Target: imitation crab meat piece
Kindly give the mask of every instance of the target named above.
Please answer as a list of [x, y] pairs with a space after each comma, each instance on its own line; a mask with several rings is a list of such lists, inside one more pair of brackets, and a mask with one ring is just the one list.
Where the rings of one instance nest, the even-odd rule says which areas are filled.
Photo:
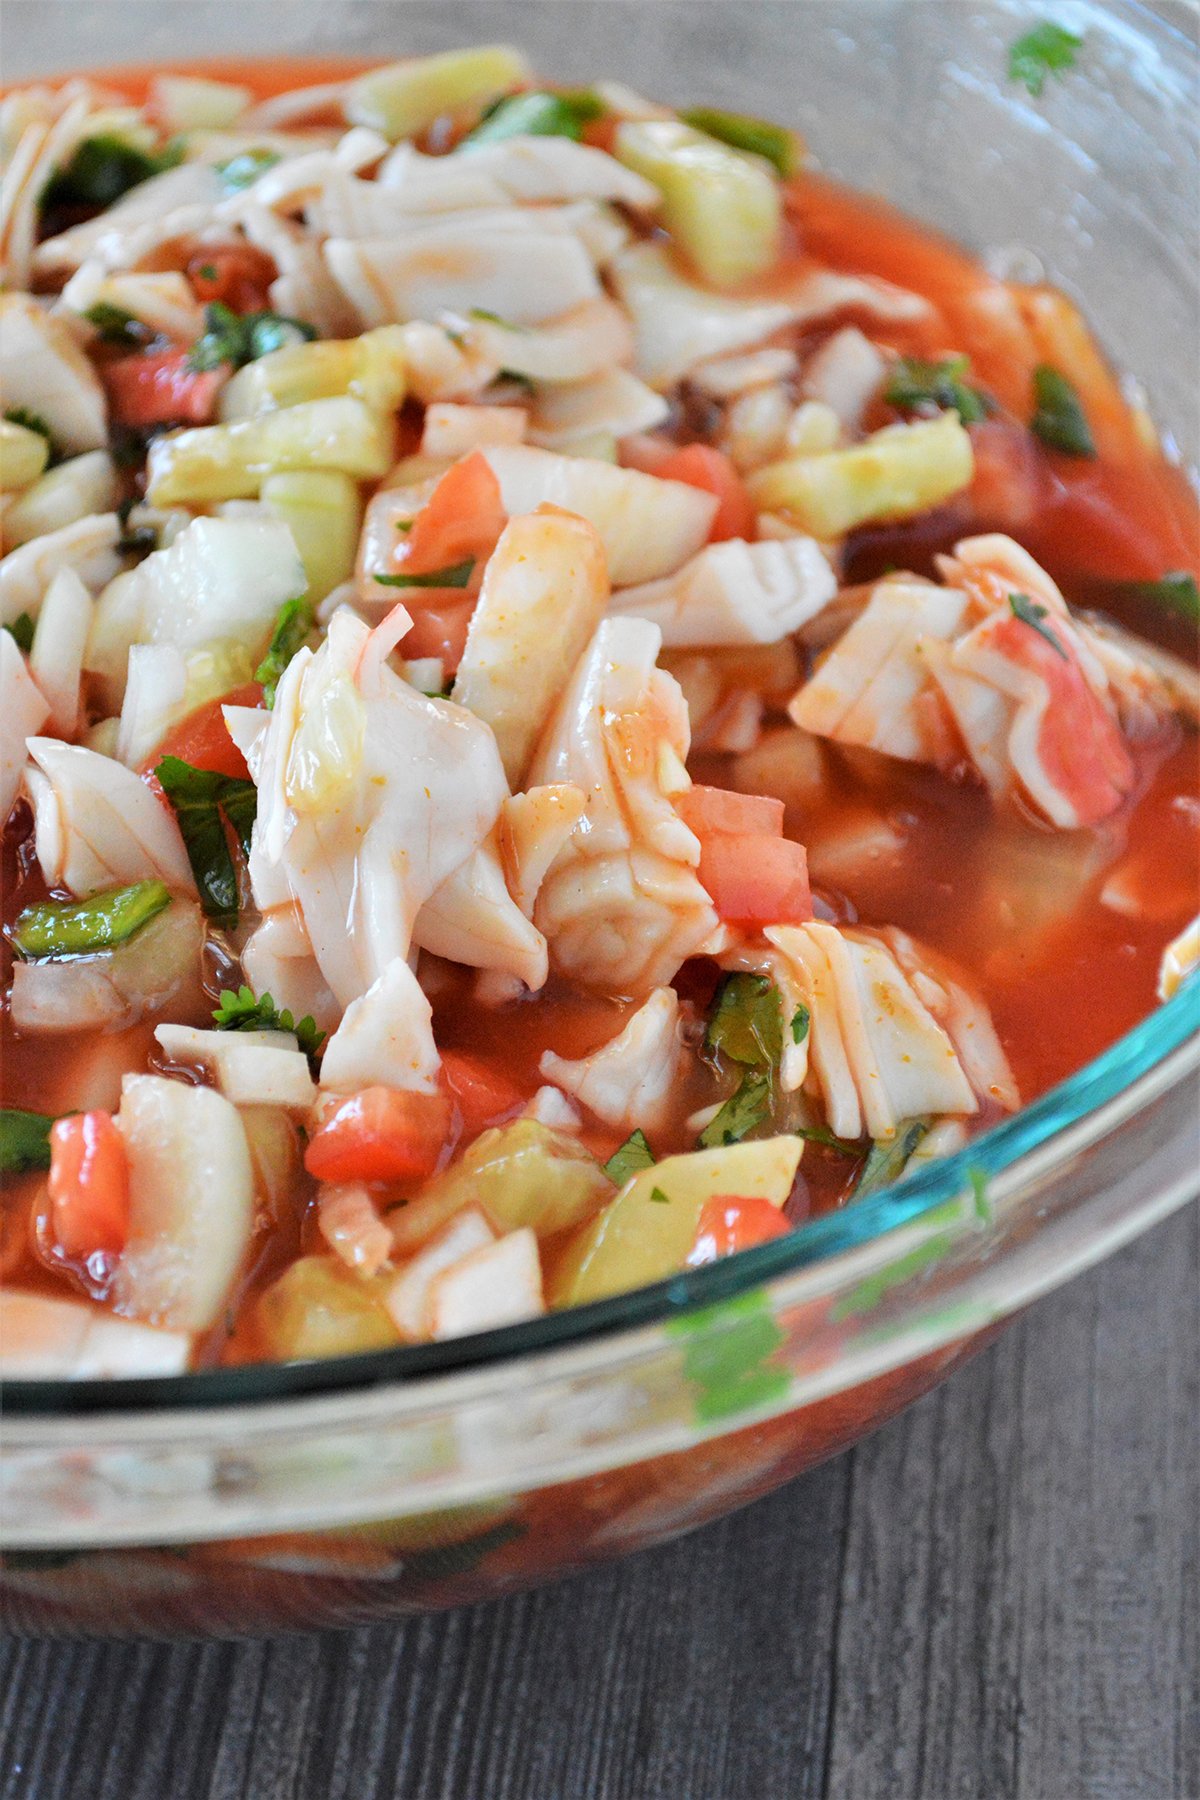
[[553, 386], [535, 398], [528, 432], [532, 442], [551, 449], [563, 449], [601, 437], [618, 440], [655, 429], [667, 419], [670, 410], [666, 400], [627, 370], [612, 367], [583, 382]]
[[41, 729], [49, 714], [49, 704], [29, 672], [25, 659], [10, 632], [0, 630], [0, 820], [7, 820], [18, 795], [27, 754], [26, 741]]
[[501, 812], [500, 841], [508, 889], [524, 914], [531, 918], [540, 886], [586, 810], [586, 796], [581, 788], [570, 784], [532, 786], [506, 800]]
[[807, 324], [848, 312], [883, 320], [904, 321], [928, 316], [928, 301], [882, 280], [841, 274], [817, 268], [806, 270], [752, 298], [720, 294], [688, 278], [669, 250], [657, 242], [648, 242], [629, 247], [618, 256], [612, 269], [618, 294], [633, 319], [636, 344], [634, 370], [653, 387], [668, 388], [697, 364], [716, 356], [760, 345], [788, 325]]
[[69, 164], [81, 141], [90, 136], [122, 135], [145, 130], [136, 111], [120, 104], [118, 96], [80, 80], [71, 80], [55, 93], [45, 89], [18, 90], [5, 100], [2, 139], [3, 178], [0, 182], [0, 274], [6, 287], [30, 288], [46, 190], [57, 171]]
[[489, 560], [451, 697], [491, 725], [510, 785], [517, 788], [548, 716], [604, 614], [610, 594], [604, 551], [599, 535], [584, 519], [548, 506], [508, 522]]
[[267, 166], [247, 187], [230, 195], [219, 208], [222, 216], [237, 221], [248, 206], [266, 208], [288, 213], [305, 209], [312, 223], [311, 207], [343, 178], [352, 177], [380, 161], [388, 152], [387, 140], [368, 128], [355, 126], [333, 145], [312, 149], [304, 148]]
[[663, 1122], [677, 1076], [682, 1047], [678, 997], [669, 986], [655, 989], [618, 1035], [586, 1057], [570, 1061], [548, 1050], [539, 1062], [539, 1073], [593, 1112], [606, 1123], [627, 1133], [636, 1128], [653, 1129]]
[[887, 371], [887, 362], [881, 350], [856, 327], [848, 326], [834, 333], [805, 364], [800, 390], [805, 400], [819, 402], [831, 409], [847, 434], [860, 431], [866, 408], [881, 386]]
[[[279, 1008], [289, 1010], [297, 1020], [311, 1015], [318, 1028], [328, 1033], [336, 1027], [342, 1013], [317, 964], [299, 909], [289, 902], [269, 910], [249, 938], [242, 953], [243, 974], [255, 993], [270, 993]], [[248, 741], [252, 743], [259, 727], [256, 722], [249, 730]]]
[[500, 485], [502, 503], [509, 516], [530, 513], [546, 502], [581, 516], [594, 526], [603, 543], [610, 579], [615, 587], [652, 580], [671, 573], [704, 545], [717, 510], [717, 497], [696, 487], [586, 457], [567, 456], [525, 445], [491, 447], [482, 452]]
[[559, 136], [515, 135], [499, 142], [472, 147], [468, 158], [457, 159], [462, 167], [490, 180], [507, 198], [524, 203], [560, 202], [583, 199], [614, 201], [642, 213], [657, 211], [662, 200], [659, 190], [650, 182], [599, 149]]
[[[506, 893], [494, 831], [508, 790], [492, 730], [463, 707], [420, 695], [370, 651], [371, 632], [348, 608], [334, 613], [321, 649], [297, 653], [279, 684], [274, 709], [244, 747], [260, 794], [249, 869], [256, 899], [263, 911], [295, 900], [323, 978], [343, 1008], [362, 997], [395, 959], [406, 959], [413, 944], [436, 950], [453, 932], [456, 958], [478, 967], [500, 969], [537, 988], [545, 978], [545, 945]], [[383, 626], [393, 644], [407, 623], [390, 615]]]
[[245, 1258], [253, 1229], [254, 1177], [245, 1131], [235, 1106], [212, 1088], [196, 1087], [155, 1075], [126, 1077], [117, 1120], [129, 1160], [130, 1233], [116, 1270], [113, 1287], [119, 1309], [152, 1323], [187, 1331], [204, 1330], [214, 1324]]
[[95, 751], [48, 737], [31, 737], [27, 746], [34, 766], [26, 771], [25, 781], [34, 807], [36, 852], [48, 887], [62, 886], [82, 898], [108, 887], [159, 877], [177, 893], [195, 894], [192, 872], [175, 819], [146, 783], [122, 764]]
[[669, 982], [680, 965], [717, 933], [718, 918], [696, 872], [700, 858], [700, 841], [678, 816], [672, 798], [690, 785], [683, 765], [690, 745], [687, 709], [677, 682], [654, 665], [662, 641], [658, 628], [644, 620], [608, 618], [599, 626], [540, 742], [529, 773], [530, 786], [564, 784], [582, 789], [587, 805], [537, 893], [533, 919], [548, 938], [554, 963], [569, 978], [616, 993], [640, 994]]
[[[818, 1093], [832, 1131], [850, 1141], [868, 1135], [877, 1140], [891, 1138], [903, 1121], [919, 1117], [976, 1113], [979, 1104], [949, 1033], [939, 1024], [882, 938], [872, 932], [812, 921], [804, 925], [768, 927], [765, 934], [783, 960], [787, 1002], [797, 997], [808, 1009], [809, 1029], [799, 1047], [807, 1064], [801, 1078]], [[780, 1073], [786, 1084], [797, 1084], [802, 1058], [793, 1055]]]
[[569, 230], [538, 224], [535, 216], [523, 215], [520, 231], [499, 224], [485, 212], [456, 215], [422, 224], [404, 234], [354, 240], [331, 236], [324, 250], [330, 271], [357, 313], [363, 328], [415, 319], [436, 319], [440, 313], [485, 310], [517, 326], [540, 325], [599, 295], [600, 289], [592, 257], [580, 238]]
[[[965, 754], [998, 800], [1019, 799], [1060, 830], [1093, 826], [1119, 809], [1133, 785], [1134, 769], [1119, 726], [1119, 696], [1112, 691], [1098, 639], [1071, 613], [1055, 583], [1012, 539], [994, 535], [960, 541], [951, 558], [939, 558], [942, 588], [907, 576], [878, 583], [866, 606], [790, 704], [791, 717], [807, 731], [948, 769]], [[1167, 706], [1167, 689], [1148, 664], [1139, 694]]]
[[89, 590], [96, 590], [114, 578], [121, 565], [116, 549], [122, 530], [115, 512], [90, 516], [25, 543], [0, 560], [0, 623], [12, 625], [24, 612], [36, 618], [52, 581], [63, 568], [71, 569]]
[[976, 1095], [1010, 1113], [1020, 1108], [1020, 1095], [987, 1006], [967, 977], [953, 962], [894, 927], [887, 927], [878, 934], [886, 943], [917, 994], [952, 1041], [966, 1075]]
[[248, 203], [241, 212], [240, 225], [247, 242], [270, 257], [278, 272], [267, 293], [271, 308], [287, 317], [300, 318], [314, 326], [322, 338], [352, 337], [356, 329], [357, 314], [329, 270], [321, 245], [302, 226], [260, 205]]
[[439, 1059], [433, 1035], [431, 1006], [406, 960], [396, 956], [366, 992], [347, 1007], [341, 1022], [327, 1043], [321, 1069], [321, 1087], [330, 1092], [352, 1093], [377, 1085], [431, 1093], [436, 1091]]
[[129, 269], [172, 238], [202, 230], [214, 221], [217, 205], [227, 193], [215, 169], [193, 160], [139, 183], [108, 209], [38, 245], [33, 257], [34, 272], [40, 275], [74, 271], [86, 260], [95, 259], [106, 269]]
[[417, 1341], [430, 1335], [429, 1303], [432, 1286], [437, 1276], [471, 1254], [496, 1241], [494, 1232], [479, 1208], [469, 1207], [457, 1213], [443, 1231], [411, 1259], [388, 1289], [384, 1303], [396, 1327], [404, 1338]]
[[66, 326], [26, 294], [9, 294], [0, 299], [0, 381], [6, 409], [21, 409], [44, 419], [56, 444], [65, 452], [76, 453], [107, 447], [107, 408], [103, 389], [89, 361]]
[[474, 316], [457, 322], [454, 330], [496, 370], [502, 368], [540, 384], [576, 384], [632, 360], [634, 336], [625, 311], [606, 296], [601, 296], [542, 326], [519, 330], [502, 321]]
[[437, 1340], [495, 1328], [545, 1313], [541, 1267], [536, 1235], [525, 1226], [475, 1250], [435, 1275], [430, 1282], [427, 1303], [427, 1319], [430, 1336]]
[[610, 610], [651, 620], [660, 627], [667, 648], [736, 646], [778, 643], [812, 619], [836, 593], [837, 579], [822, 549], [811, 537], [797, 536], [786, 540], [751, 543], [736, 538], [706, 546], [677, 572], [658, 581], [625, 588], [615, 595]]
[[[394, 214], [396, 210], [418, 216], [477, 209], [507, 204], [509, 196], [474, 154], [470, 157], [426, 156], [412, 144], [404, 141], [395, 147], [380, 166], [376, 184]], [[329, 194], [329, 201], [336, 205], [344, 200], [344, 192]], [[330, 212], [326, 216], [333, 224], [340, 224], [340, 217]], [[372, 205], [366, 193], [361, 197], [365, 206]], [[358, 235], [356, 226], [347, 235]], [[355, 217], [352, 199], [350, 216]]]
[[957, 745], [945, 722], [942, 709], [928, 700], [930, 680], [925, 650], [930, 641], [948, 642], [967, 614], [967, 597], [956, 589], [946, 589], [918, 579], [889, 577], [877, 584], [869, 602], [788, 707], [793, 720], [803, 730], [838, 742], [878, 750], [905, 760], [938, 764], [952, 760]]
[[490, 445], [519, 443], [524, 440], [528, 419], [527, 409], [511, 406], [436, 402], [428, 406], [425, 413], [420, 454], [426, 458], [452, 460], [468, 454], [474, 449]]
[[50, 706], [50, 726], [53, 732], [69, 739], [75, 735], [80, 713], [80, 684], [83, 660], [94, 608], [92, 597], [73, 570], [65, 566], [57, 573], [46, 592], [38, 618], [30, 658], [30, 669]]
[[156, 1027], [155, 1038], [172, 1063], [193, 1065], [213, 1073], [219, 1090], [234, 1104], [272, 1106], [297, 1111], [306, 1111], [316, 1100], [316, 1088], [310, 1076], [307, 1057], [300, 1052], [295, 1034], [283, 1031], [228, 1031], [206, 1030], [168, 1023]]
[[392, 1247], [391, 1233], [381, 1219], [367, 1187], [363, 1183], [323, 1184], [318, 1197], [318, 1227], [327, 1244], [347, 1265], [368, 1277], [378, 1273], [390, 1258]]

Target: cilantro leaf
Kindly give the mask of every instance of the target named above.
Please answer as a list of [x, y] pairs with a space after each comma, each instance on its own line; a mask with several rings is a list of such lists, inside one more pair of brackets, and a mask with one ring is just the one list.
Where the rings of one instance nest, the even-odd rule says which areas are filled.
[[216, 172], [224, 184], [231, 192], [240, 190], [250, 185], [280, 161], [280, 153], [264, 147], [254, 147], [246, 150], [216, 165]]
[[1064, 660], [1069, 660], [1065, 649], [1055, 634], [1041, 622], [1048, 617], [1048, 609], [1043, 605], [1035, 602], [1027, 595], [1021, 592], [1010, 592], [1009, 603], [1014, 616], [1040, 635]]
[[246, 1031], [274, 1030], [294, 1034], [302, 1051], [310, 1057], [314, 1056], [325, 1036], [324, 1032], [318, 1030], [311, 1015], [307, 1015], [297, 1023], [289, 1009], [278, 1010], [268, 992], [257, 998], [249, 986], [243, 985], [237, 991], [221, 990], [218, 1004], [212, 1015], [217, 1030]]
[[254, 679], [263, 684], [263, 701], [266, 708], [273, 708], [278, 682], [293, 657], [304, 644], [314, 624], [314, 611], [306, 597], [300, 597], [288, 601], [280, 608], [267, 652], [255, 671]]
[[716, 993], [704, 1039], [704, 1049], [712, 1055], [722, 1055], [739, 1064], [753, 1068], [771, 1068], [777, 1066], [782, 1054], [782, 1032], [778, 992], [766, 975], [735, 973], [725, 977]]
[[381, 585], [403, 589], [444, 588], [462, 589], [467, 587], [474, 569], [476, 558], [470, 557], [456, 564], [426, 573], [377, 575], [373, 578]]
[[78, 144], [67, 163], [54, 174], [41, 195], [40, 205], [43, 211], [53, 207], [84, 208], [95, 211], [105, 210], [132, 188], [152, 177], [178, 165], [184, 159], [182, 146], [174, 143], [158, 154], [147, 152], [112, 134], [100, 134], [84, 139]]
[[926, 1119], [918, 1119], [901, 1126], [890, 1140], [877, 1140], [872, 1145], [853, 1191], [852, 1199], [860, 1199], [889, 1185], [901, 1177], [909, 1160], [929, 1131], [931, 1123]]
[[618, 1188], [622, 1187], [636, 1174], [649, 1167], [654, 1166], [655, 1159], [644, 1133], [636, 1128], [604, 1165], [604, 1171]]
[[230, 364], [235, 370], [281, 347], [313, 340], [317, 334], [313, 326], [304, 321], [268, 311], [239, 315], [222, 302], [212, 302], [205, 308], [206, 330], [189, 351], [187, 367], [196, 372], [207, 372]]
[[811, 1016], [808, 1006], [800, 1005], [792, 1017], [790, 1026], [793, 1042], [798, 1045], [803, 1042], [809, 1031], [811, 1022]]
[[255, 814], [257, 795], [253, 782], [197, 768], [174, 756], [163, 757], [154, 773], [175, 812], [204, 911], [217, 924], [228, 928], [236, 925], [239, 907], [238, 880], [226, 834], [226, 820], [233, 829], [244, 853], [248, 854], [250, 833]]
[[34, 1170], [49, 1169], [51, 1160], [49, 1138], [50, 1127], [55, 1123], [54, 1117], [17, 1109], [2, 1109], [0, 1113], [0, 1174], [18, 1174]]
[[700, 1134], [699, 1143], [702, 1148], [712, 1148], [739, 1142], [770, 1119], [772, 1107], [772, 1084], [769, 1074], [759, 1074], [748, 1070], [734, 1094], [724, 1102], [719, 1111]]
[[1048, 365], [1041, 365], [1035, 369], [1033, 376], [1035, 409], [1029, 428], [1043, 443], [1066, 454], [1093, 459], [1097, 453], [1093, 435], [1075, 388], [1063, 374]]
[[102, 341], [136, 348], [146, 343], [154, 334], [128, 311], [102, 300], [87, 309], [84, 316], [96, 329]]
[[887, 404], [904, 413], [930, 414], [939, 411], [955, 411], [964, 425], [978, 423], [987, 417], [989, 404], [983, 395], [965, 381], [970, 365], [966, 355], [935, 362], [913, 357], [902, 357], [893, 365], [883, 390], [883, 397]]
[[1132, 597], [1145, 600], [1194, 620], [1200, 620], [1200, 591], [1195, 576], [1185, 570], [1169, 573], [1154, 581], [1121, 583], [1122, 592]]
[[669, 1204], [670, 1198], [660, 1187], [653, 1186], [648, 1197], [650, 1201], [660, 1204]]
[[27, 655], [31, 651], [36, 627], [34, 621], [28, 612], [22, 612], [17, 618], [4, 627], [15, 640], [20, 650]]
[[1047, 75], [1052, 73], [1061, 79], [1065, 71], [1075, 66], [1077, 52], [1083, 45], [1082, 37], [1053, 22], [1043, 21], [1014, 42], [1009, 48], [1008, 71], [1010, 80], [1024, 85], [1032, 97], [1039, 98], [1043, 91]]

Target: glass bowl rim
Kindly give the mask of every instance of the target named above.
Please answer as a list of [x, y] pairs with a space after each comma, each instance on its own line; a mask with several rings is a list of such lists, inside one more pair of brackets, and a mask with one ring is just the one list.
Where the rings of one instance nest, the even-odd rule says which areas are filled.
[[1069, 1126], [1102, 1120], [1105, 1112], [1131, 1085], [1161, 1066], [1200, 1031], [1200, 969], [1195, 969], [1174, 994], [1088, 1064], [953, 1154], [842, 1209], [812, 1219], [792, 1232], [730, 1257], [607, 1298], [464, 1337], [305, 1361], [248, 1363], [161, 1377], [9, 1380], [3, 1383], [3, 1406], [10, 1414], [46, 1418], [235, 1408], [373, 1389], [468, 1371], [480, 1371], [560, 1349], [584, 1347], [637, 1329], [665, 1325], [682, 1314], [737, 1299], [762, 1286], [844, 1256], [1000, 1175], [1020, 1175], [1020, 1165]]
[[[594, 1302], [459, 1338], [308, 1361], [247, 1363], [169, 1376], [87, 1380], [23, 1379], [0, 1382], [3, 1409], [16, 1416], [49, 1419], [248, 1407], [415, 1383], [454, 1373], [497, 1369], [523, 1358], [610, 1340], [637, 1329], [665, 1325], [681, 1314], [741, 1298], [757, 1288], [817, 1266], [829, 1265], [998, 1175], [1020, 1175], [1021, 1165], [1067, 1127], [1088, 1121], [1100, 1126], [1107, 1109], [1133, 1084], [1167, 1062], [1191, 1037], [1200, 1036], [1200, 972], [1197, 968], [1172, 996], [1081, 1069], [947, 1158], [783, 1236], [721, 1261]], [[1148, 0], [1115, 0], [1135, 29], [1194, 51], [1196, 42], [1175, 10]], [[208, 72], [212, 58], [172, 58], [172, 70]], [[114, 73], [133, 73], [160, 65], [118, 60]], [[64, 67], [45, 77], [52, 85], [69, 79], [74, 70]], [[300, 66], [312, 59], [302, 56], [278, 58]]]

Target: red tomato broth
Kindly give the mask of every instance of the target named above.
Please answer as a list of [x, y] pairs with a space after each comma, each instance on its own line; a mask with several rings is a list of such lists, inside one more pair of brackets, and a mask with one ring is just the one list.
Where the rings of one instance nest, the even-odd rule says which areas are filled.
[[[813, 891], [838, 918], [906, 928], [969, 969], [989, 1006], [1025, 1102], [1094, 1057], [1153, 1008], [1160, 951], [1194, 912], [1200, 877], [1200, 816], [1194, 735], [1175, 725], [1150, 742], [1132, 746], [1136, 788], [1123, 809], [1095, 833], [1057, 834], [1052, 853], [1066, 870], [1091, 847], [1101, 849], [1072, 906], [1031, 924], [1031, 890], [1043, 901], [1047, 877], [1028, 872], [1052, 837], [1034, 822], [1002, 820], [978, 786], [886, 759], [827, 751], [828, 779], [809, 809], [787, 812], [784, 835], [808, 847]], [[931, 573], [933, 556], [970, 531], [1010, 528], [1077, 604], [1103, 607], [1176, 652], [1195, 646], [1186, 624], [1114, 589], [1199, 564], [1197, 500], [1180, 472], [1128, 432], [1119, 459], [1075, 460], [1022, 441], [1037, 502], [1019, 528], [960, 501], [907, 525], [861, 531], [848, 544], [844, 580], [857, 583], [891, 566]], [[1022, 425], [1031, 411], [1028, 346], [996, 299], [1008, 291], [964, 252], [878, 202], [809, 174], [790, 185], [789, 208], [798, 243], [789, 266], [808, 257], [840, 271], [877, 275], [925, 295], [938, 311], [928, 322], [871, 328], [872, 336], [911, 355], [964, 351], [975, 379]], [[526, 1100], [542, 1085], [537, 1062], [548, 1047], [567, 1057], [587, 1055], [619, 1031], [630, 1005], [583, 994], [553, 978], [542, 994], [498, 1008], [481, 1007], [474, 997], [475, 974], [446, 965], [433, 999], [438, 1047], [467, 1055]], [[238, 1362], [261, 1355], [248, 1300], [302, 1248], [320, 1248], [311, 1214], [312, 1183], [299, 1179], [294, 1216], [260, 1219], [250, 1264], [231, 1303], [233, 1334], [215, 1333], [202, 1358]], [[17, 1038], [6, 1007], [0, 1025], [8, 1104], [40, 1111], [65, 1109], [84, 1050], [53, 1038]], [[357, 73], [372, 62], [233, 62], [223, 59], [191, 67], [248, 85], [260, 96]], [[895, 847], [846, 884], [822, 879], [823, 849], [855, 810], [890, 827]], [[844, 1157], [808, 1144], [788, 1216], [794, 1221], [843, 1203], [854, 1174]], [[681, 1086], [672, 1120], [652, 1138], [658, 1155], [693, 1147], [684, 1120], [713, 1097], [710, 1078], [694, 1067]], [[1099, 899], [1105, 878], [1124, 858], [1136, 865], [1139, 890], [1154, 900], [1137, 916], [1115, 910]], [[428, 654], [460, 648], [466, 618], [428, 608]], [[39, 1257], [31, 1236], [16, 1267], [23, 1285], [61, 1293], [64, 1281]], [[690, 769], [697, 781], [729, 786], [729, 757], [694, 756]], [[121, 1046], [127, 1068], [146, 1067], [152, 1028], [134, 1026]], [[7, 887], [14, 912], [45, 893], [35, 867]], [[32, 1175], [5, 1188], [6, 1210], [34, 1204], [46, 1180]], [[153, 69], [105, 72], [136, 99], [143, 98]], [[621, 1135], [592, 1127], [584, 1139], [601, 1157], [611, 1153]], [[786, 266], [759, 284], [765, 292], [789, 273]], [[678, 977], [681, 992], [695, 985], [695, 967]], [[178, 732], [210, 723], [198, 714]], [[682, 428], [681, 446], [700, 436]]]

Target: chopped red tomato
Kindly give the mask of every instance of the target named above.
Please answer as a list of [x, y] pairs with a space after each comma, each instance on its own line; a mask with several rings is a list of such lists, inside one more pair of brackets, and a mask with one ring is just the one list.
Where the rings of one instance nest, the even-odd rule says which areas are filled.
[[204, 303], [222, 302], [236, 312], [243, 313], [265, 310], [269, 305], [269, 289], [278, 272], [270, 256], [248, 244], [241, 244], [200, 252], [188, 260], [185, 272], [196, 298]]
[[68, 1257], [83, 1260], [97, 1252], [119, 1254], [128, 1238], [130, 1206], [127, 1158], [123, 1138], [111, 1114], [94, 1110], [57, 1120], [50, 1130], [51, 1163], [48, 1184], [51, 1226], [55, 1242]]
[[248, 683], [196, 708], [170, 730], [145, 767], [150, 770], [165, 756], [175, 756], [197, 768], [245, 780], [249, 778], [249, 771], [242, 755], [229, 736], [222, 709], [226, 706], [256, 707], [261, 703], [262, 689], [258, 683]]
[[452, 1104], [446, 1091], [430, 1094], [373, 1086], [343, 1100], [334, 1101], [306, 1147], [305, 1167], [312, 1176], [327, 1182], [420, 1180], [434, 1172], [449, 1132]]
[[675, 480], [714, 494], [720, 501], [709, 532], [709, 541], [714, 542], [732, 538], [749, 538], [753, 536], [756, 514], [745, 485], [729, 457], [711, 446], [691, 444], [666, 457], [653, 472], [660, 478]]
[[1114, 812], [1134, 786], [1135, 768], [1114, 720], [1088, 682], [1052, 618], [1045, 619], [1038, 630], [1018, 616], [998, 619], [991, 632], [991, 645], [1014, 664], [1037, 675], [1045, 684], [1050, 696], [1039, 726], [1037, 756], [1050, 783], [1071, 804], [1079, 827], [1093, 826]]
[[697, 1267], [788, 1233], [790, 1226], [778, 1207], [763, 1197], [714, 1196], [706, 1202], [701, 1212], [692, 1249], [687, 1259], [688, 1266]]
[[[428, 574], [474, 558], [481, 567], [494, 548], [507, 520], [497, 479], [484, 456], [477, 450], [453, 465], [440, 480], [425, 505], [416, 516], [395, 557], [395, 569], [406, 574]], [[432, 590], [404, 590], [403, 596], [411, 611], [424, 604], [423, 596]]]
[[701, 837], [701, 857], [697, 874], [721, 919], [729, 923], [760, 926], [803, 922], [813, 917], [805, 847], [791, 840], [762, 833], [718, 833]]
[[697, 835], [704, 836], [716, 832], [751, 834], [760, 833], [776, 836], [782, 835], [785, 808], [783, 801], [769, 796], [750, 795], [708, 786], [695, 785], [676, 802], [676, 809], [682, 819]]
[[228, 377], [228, 370], [194, 371], [187, 366], [188, 350], [179, 349], [120, 357], [99, 367], [116, 422], [130, 427], [143, 428], [161, 424], [204, 424], [212, 419], [218, 394]]
[[768, 796], [747, 795], [699, 785], [688, 790], [677, 802], [677, 812], [700, 840], [701, 854], [698, 875], [720, 917], [730, 923], [753, 925], [797, 923], [813, 917], [805, 847], [783, 837], [784, 802]]
[[447, 1085], [460, 1113], [464, 1137], [473, 1138], [490, 1125], [508, 1116], [521, 1106], [525, 1097], [520, 1088], [507, 1076], [482, 1060], [467, 1053], [449, 1050], [442, 1053], [443, 1071]]
[[1031, 551], [1042, 561], [1050, 560], [1051, 546], [1055, 566], [1095, 574], [1109, 581], [1154, 580], [1164, 569], [1185, 568], [1195, 563], [1196, 537], [1175, 495], [1157, 470], [1137, 464], [1121, 468], [1084, 462], [1078, 468], [1061, 456], [1049, 480], [1043, 508], [1036, 520]]
[[406, 660], [425, 658], [441, 658], [447, 678], [455, 673], [461, 661], [475, 604], [474, 600], [460, 601], [456, 604], [413, 610], [413, 626], [406, 634], [399, 650]]
[[976, 519], [990, 528], [1016, 532], [1028, 525], [1044, 502], [1049, 477], [1043, 454], [1027, 429], [1006, 420], [990, 419], [971, 426], [970, 435], [974, 459], [974, 474], [968, 497]]

